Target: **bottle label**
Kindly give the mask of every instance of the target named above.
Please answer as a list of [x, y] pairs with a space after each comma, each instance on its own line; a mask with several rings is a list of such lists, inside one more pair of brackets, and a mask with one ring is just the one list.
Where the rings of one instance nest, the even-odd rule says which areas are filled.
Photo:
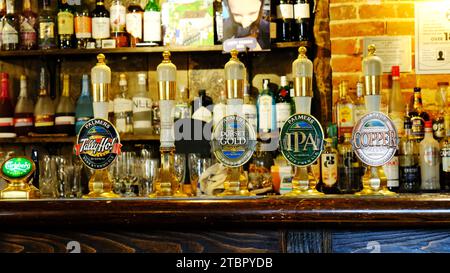
[[296, 19], [301, 19], [310, 18], [310, 8], [309, 3], [299, 3], [294, 5], [294, 15]]
[[110, 37], [110, 19], [106, 17], [94, 17], [96, 18], [92, 18], [92, 37], [95, 39], [105, 39]]
[[110, 15], [111, 31], [114, 32], [125, 32], [126, 22], [126, 9], [124, 6], [120, 5], [115, 5], [110, 8]]
[[52, 38], [56, 37], [54, 35], [55, 31], [54, 33], [55, 24], [52, 22], [41, 22], [39, 25], [39, 35], [40, 39]]
[[92, 34], [92, 20], [90, 17], [86, 16], [77, 16], [74, 21], [76, 37], [78, 39], [86, 39], [91, 38]]
[[31, 118], [15, 118], [14, 121], [14, 126], [17, 127], [22, 127], [33, 126], [33, 118], [29, 117]]
[[121, 133], [126, 132], [126, 118], [118, 118], [116, 119], [115, 120], [115, 125], [118, 132]]
[[126, 28], [128, 33], [130, 33], [133, 37], [137, 38], [142, 39], [142, 22], [143, 18], [142, 17], [142, 13], [128, 13], [126, 16]]
[[282, 19], [293, 19], [294, 17], [294, 6], [291, 4], [281, 4], [277, 6], [277, 18]]
[[342, 127], [353, 127], [354, 123], [353, 118], [353, 105], [351, 104], [344, 104], [338, 106], [338, 118], [339, 126]]
[[133, 113], [137, 113], [151, 111], [152, 107], [152, 103], [151, 99], [142, 97], [133, 97], [133, 107], [132, 109]]
[[390, 187], [398, 187], [399, 185], [399, 160], [397, 156], [394, 156], [390, 161], [383, 166], [383, 170], [384, 170], [387, 180], [387, 186]]
[[145, 11], [144, 14], [144, 41], [149, 42], [157, 42], [161, 41], [161, 14], [160, 12], [152, 11]]
[[11, 116], [11, 118], [0, 118], [0, 127], [9, 127], [14, 125], [14, 120]]
[[444, 148], [441, 150], [442, 164], [442, 170], [445, 172], [450, 172], [450, 147], [446, 147], [448, 148]]
[[35, 127], [49, 127], [54, 126], [54, 116], [52, 115], [36, 115], [35, 118]]
[[[277, 26], [276, 22], [270, 22], [270, 38], [272, 39], [276, 39], [277, 37], [277, 30], [276, 32]], [[293, 95], [292, 93], [291, 96]]]
[[64, 11], [58, 13], [57, 17], [58, 23], [58, 31], [59, 35], [70, 35], [74, 34], [74, 17], [72, 13]]
[[424, 137], [424, 120], [420, 117], [416, 116], [411, 119], [412, 125], [412, 136], [417, 139], [423, 139]]
[[[152, 126], [152, 125], [151, 121], [144, 120], [136, 121], [136, 119], [133, 123], [133, 127], [136, 129], [147, 128], [151, 128]], [[149, 132], [150, 134], [150, 131]]]
[[277, 128], [282, 128], [286, 120], [290, 117], [291, 113], [291, 105], [288, 103], [277, 103], [276, 106], [276, 112]]
[[55, 117], [55, 125], [74, 125], [75, 123], [75, 117], [73, 116], [57, 116], [59, 117]]
[[272, 104], [273, 100], [272, 96], [264, 95], [260, 97], [259, 102], [259, 129], [265, 131], [272, 129], [272, 125], [273, 121], [272, 120], [273, 110], [273, 106]]
[[118, 113], [131, 112], [133, 111], [133, 103], [131, 100], [122, 98], [115, 98], [113, 104], [114, 102], [114, 113]]
[[5, 44], [17, 44], [19, 41], [19, 36], [17, 30], [12, 26], [7, 23], [5, 24], [4, 25], [2, 31], [2, 43]]
[[32, 25], [28, 20], [29, 19], [24, 19], [20, 26], [21, 43], [24, 44], [28, 44], [36, 42], [37, 36], [37, 35], [36, 31]]
[[439, 119], [441, 120], [434, 120], [433, 123], [433, 133], [435, 138], [440, 139], [445, 137], [445, 133], [444, 119]]
[[337, 181], [338, 168], [337, 167], [337, 155], [333, 153], [324, 153], [321, 155], [322, 165], [322, 180], [325, 185], [329, 187], [332, 187]]
[[408, 166], [404, 167], [400, 167], [400, 178], [403, 184], [404, 183], [419, 183], [420, 181], [420, 172], [418, 167], [416, 166]]
[[366, 113], [366, 111], [365, 106], [355, 106], [355, 122], [359, 121], [363, 115], [364, 116]]
[[433, 147], [429, 147], [424, 150], [423, 158], [425, 163], [430, 166], [434, 166], [438, 164], [439, 164], [439, 162], [438, 157], [439, 153], [437, 149]]

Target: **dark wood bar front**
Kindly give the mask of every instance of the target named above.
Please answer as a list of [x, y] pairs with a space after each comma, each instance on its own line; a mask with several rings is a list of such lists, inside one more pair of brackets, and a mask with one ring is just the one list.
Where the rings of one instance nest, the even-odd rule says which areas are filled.
[[371, 252], [379, 250], [383, 252], [448, 252], [450, 239], [450, 195], [403, 195], [396, 197], [372, 197], [332, 196], [324, 198], [290, 198], [270, 197], [236, 198], [154, 199], [86, 200], [56, 200], [0, 201], [0, 252], [67, 252], [69, 242], [79, 242], [81, 252]]

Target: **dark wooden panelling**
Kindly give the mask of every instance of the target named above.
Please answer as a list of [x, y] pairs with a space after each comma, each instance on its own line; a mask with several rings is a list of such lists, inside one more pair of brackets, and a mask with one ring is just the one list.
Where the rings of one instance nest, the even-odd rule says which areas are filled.
[[318, 230], [315, 231], [311, 230], [307, 230], [303, 231], [288, 231], [286, 234], [286, 248], [288, 253], [331, 253], [331, 233], [326, 231]]
[[0, 252], [52, 252], [63, 253], [67, 252], [67, 244], [72, 241], [78, 242], [81, 247], [81, 252], [91, 253], [92, 252], [139, 252], [176, 253], [221, 252], [251, 253], [254, 252], [281, 252], [280, 233], [264, 231], [244, 232], [202, 231], [196, 232], [192, 231], [188, 232], [160, 231], [113, 231], [109, 232], [101, 231], [74, 232], [70, 231], [44, 232], [15, 231], [13, 232], [0, 232]]
[[332, 237], [332, 251], [338, 253], [437, 253], [450, 252], [450, 230], [403, 230], [381, 231], [372, 230], [370, 231], [357, 231], [333, 232]]

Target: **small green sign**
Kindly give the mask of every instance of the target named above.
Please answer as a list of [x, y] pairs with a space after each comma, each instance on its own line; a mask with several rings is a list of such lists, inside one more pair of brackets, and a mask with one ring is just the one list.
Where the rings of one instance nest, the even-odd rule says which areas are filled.
[[24, 177], [29, 174], [32, 170], [32, 163], [29, 159], [20, 157], [18, 158], [12, 158], [6, 161], [3, 165], [2, 170], [3, 174], [9, 178], [19, 178]]
[[296, 166], [307, 166], [313, 164], [321, 155], [323, 148], [324, 133], [320, 124], [316, 118], [307, 114], [294, 114], [286, 121], [281, 130], [280, 140], [281, 152], [288, 162]]

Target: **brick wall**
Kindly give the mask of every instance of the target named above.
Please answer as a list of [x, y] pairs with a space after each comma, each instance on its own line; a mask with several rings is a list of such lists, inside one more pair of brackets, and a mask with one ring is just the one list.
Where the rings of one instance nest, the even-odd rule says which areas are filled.
[[[412, 67], [413, 71], [410, 73], [401, 73], [400, 81], [406, 100], [411, 96], [413, 87], [418, 86], [422, 87], [424, 100], [424, 104], [433, 110], [434, 99], [438, 81], [450, 81], [450, 75], [416, 75], [414, 61], [414, 1], [356, 0], [330, 0], [330, 25], [331, 47], [332, 58], [331, 62], [333, 73], [332, 72], [333, 91], [333, 100], [337, 100], [337, 91], [338, 83], [342, 80], [348, 80], [351, 88], [354, 88], [357, 81], [361, 74], [361, 65], [363, 48], [363, 37], [368, 36], [380, 36], [387, 35], [391, 36], [400, 35], [408, 35], [412, 37]], [[390, 84], [390, 75], [386, 74], [383, 77], [383, 93], [386, 97]]]

